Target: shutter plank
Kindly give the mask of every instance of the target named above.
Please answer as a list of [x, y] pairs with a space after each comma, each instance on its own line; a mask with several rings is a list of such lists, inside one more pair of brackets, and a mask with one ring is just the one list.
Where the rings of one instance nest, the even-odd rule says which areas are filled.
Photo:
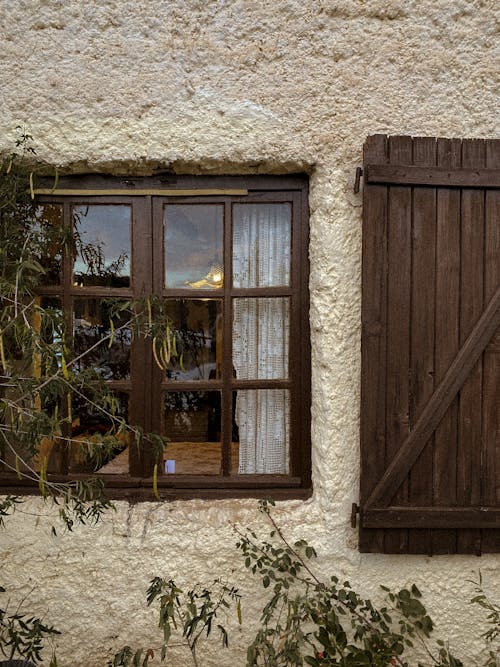
[[[437, 192], [436, 267], [436, 329], [435, 352], [435, 383], [439, 386], [459, 349], [459, 302], [460, 280], [460, 191], [453, 189], [439, 188]], [[457, 421], [458, 415], [458, 396], [452, 402], [435, 432], [433, 476], [434, 480], [433, 504], [439, 506], [450, 506], [456, 504]], [[438, 139], [437, 150], [437, 165], [450, 168], [461, 167], [461, 140]], [[456, 530], [434, 530], [432, 548], [433, 554], [451, 554], [456, 552]]]
[[[389, 190], [388, 249], [388, 295], [387, 318], [387, 380], [386, 441], [385, 462], [387, 466], [393, 459], [409, 432], [409, 383], [408, 378], [410, 363], [410, 311], [411, 289], [411, 189], [407, 187], [391, 186]], [[410, 137], [389, 137], [389, 161], [393, 164], [412, 164], [412, 141]], [[386, 553], [408, 553], [408, 530], [388, 530], [385, 539]], [[399, 505], [408, 505], [408, 485], [406, 481], [399, 489], [394, 500]]]
[[[460, 334], [461, 344], [469, 336], [483, 309], [483, 268], [482, 261], [484, 250], [484, 194], [482, 190], [463, 189], [462, 194], [461, 217], [461, 285]], [[465, 382], [460, 393], [458, 453], [457, 464], [457, 504], [462, 505], [479, 505], [481, 500], [481, 446], [482, 410], [480, 405], [482, 385], [482, 362], [478, 361]], [[484, 142], [480, 140], [463, 140], [462, 145], [462, 166], [468, 168], [484, 166]], [[458, 533], [457, 548], [462, 553], [472, 553], [479, 554], [481, 549], [481, 530], [466, 529]]]
[[[364, 463], [361, 467], [360, 490], [360, 501], [362, 505], [373, 488], [384, 470], [384, 460], [381, 454], [385, 449], [386, 347], [385, 331], [386, 323], [387, 279], [387, 187], [378, 185], [366, 185], [364, 189], [362, 305], [363, 318], [362, 325], [362, 375], [361, 400], [364, 407], [361, 414], [361, 457]], [[381, 134], [368, 138], [364, 148], [364, 159], [376, 162], [387, 160], [387, 138]], [[384, 530], [360, 530], [360, 550], [364, 552], [384, 552]]]
[[[490, 345], [486, 348], [483, 360], [483, 445], [484, 449], [483, 464], [483, 504], [500, 506], [500, 327]], [[500, 284], [500, 190], [485, 192], [485, 278], [484, 291], [486, 300], [490, 299]], [[500, 552], [500, 530], [498, 522], [496, 530], [483, 530], [482, 541], [482, 553]], [[500, 168], [500, 140], [491, 140], [486, 142], [486, 167]]]
[[[432, 395], [434, 388], [435, 293], [436, 216], [436, 189], [431, 187], [413, 188], [412, 199], [412, 263], [410, 363], [410, 399], [409, 408], [410, 428], [411, 430]], [[433, 488], [433, 443], [434, 439], [433, 434], [410, 472], [409, 502], [413, 506], [432, 506]], [[427, 137], [413, 139], [413, 165], [432, 166], [436, 163], [436, 139]], [[431, 531], [414, 529], [409, 532], [408, 553], [431, 553]]]

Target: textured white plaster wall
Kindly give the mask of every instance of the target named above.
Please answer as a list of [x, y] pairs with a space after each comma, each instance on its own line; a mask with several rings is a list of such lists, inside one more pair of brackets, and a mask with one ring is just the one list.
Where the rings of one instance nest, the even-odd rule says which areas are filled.
[[[472, 587], [467, 582], [481, 567], [487, 587], [499, 598], [499, 557], [408, 557], [361, 555], [356, 551], [356, 533], [349, 526], [350, 505], [357, 499], [358, 457], [360, 290], [360, 196], [352, 194], [353, 169], [360, 164], [363, 139], [373, 133], [482, 137], [498, 135], [499, 7], [496, 0], [189, 0], [0, 0], [0, 149], [10, 149], [20, 123], [35, 136], [38, 157], [68, 170], [146, 173], [159, 165], [187, 173], [276, 173], [301, 170], [311, 172], [311, 313], [313, 368], [312, 391], [314, 496], [310, 501], [280, 503], [275, 515], [290, 537], [305, 537], [318, 547], [320, 568], [349, 578], [363, 593], [378, 595], [378, 583], [399, 586], [415, 581], [422, 589], [441, 636], [446, 637], [468, 665], [477, 665], [484, 646], [478, 635], [479, 619], [467, 603]], [[224, 574], [243, 588], [244, 629], [234, 628], [231, 651], [223, 653], [213, 644], [204, 663], [207, 667], [244, 665], [245, 646], [256, 626], [265, 595], [245, 574], [235, 550], [231, 522], [261, 528], [255, 501], [197, 501], [130, 506], [120, 502], [98, 527], [55, 537], [49, 534], [50, 521], [37, 516], [50, 510], [35, 498], [24, 505], [0, 534], [1, 576], [14, 601], [29, 593], [29, 606], [64, 632], [57, 645], [61, 667], [99, 667], [122, 644], [154, 644], [155, 618], [145, 608], [145, 590], [152, 575], [172, 576], [184, 584]], [[187, 655], [178, 653], [172, 666], [189, 665]]]

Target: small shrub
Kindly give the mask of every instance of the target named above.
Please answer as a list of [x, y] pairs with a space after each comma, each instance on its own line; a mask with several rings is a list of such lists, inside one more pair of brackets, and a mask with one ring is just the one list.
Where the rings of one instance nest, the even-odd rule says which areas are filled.
[[[171, 580], [155, 577], [151, 582], [147, 594], [147, 606], [159, 601], [159, 626], [163, 635], [161, 646], [155, 650], [160, 654], [161, 663], [166, 660], [168, 646], [184, 646], [189, 650], [194, 667], [199, 666], [197, 648], [203, 636], [209, 637], [213, 629], [219, 636], [222, 647], [228, 647], [228, 633], [220, 621], [220, 614], [230, 608], [232, 604], [236, 604], [238, 618], [241, 623], [240, 596], [236, 588], [228, 586], [219, 579], [215, 579], [210, 590], [199, 585], [185, 593]], [[130, 646], [125, 646], [107, 663], [107, 667], [146, 667], [155, 656], [153, 648], [133, 650]]]
[[292, 544], [288, 541], [272, 515], [270, 508], [272, 503], [263, 501], [260, 508], [272, 526], [269, 540], [259, 541], [254, 532], [237, 530], [239, 537], [237, 545], [245, 560], [245, 565], [252, 573], [261, 578], [263, 586], [271, 590], [271, 596], [261, 614], [261, 627], [248, 649], [246, 666], [289, 667], [308, 665], [315, 667], [386, 667], [390, 665], [410, 667], [406, 654], [417, 643], [425, 647], [431, 664], [441, 667], [463, 667], [463, 663], [451, 654], [444, 642], [439, 642], [432, 651], [427, 644], [434, 626], [421, 600], [421, 593], [415, 585], [397, 592], [382, 586], [386, 596], [386, 604], [377, 608], [370, 599], [363, 598], [353, 589], [348, 581], [341, 582], [335, 575], [326, 580], [321, 579], [312, 569], [312, 562], [316, 557], [316, 550], [303, 539]]
[[[41, 653], [43, 649], [44, 640], [60, 634], [55, 628], [47, 625], [38, 617], [23, 613], [18, 609], [14, 612], [8, 612], [6, 608], [0, 608], [0, 654], [11, 662], [15, 657], [20, 657], [35, 664], [42, 662]], [[57, 667], [55, 655], [53, 655], [49, 667]], [[5, 589], [0, 586], [0, 593], [4, 593]]]

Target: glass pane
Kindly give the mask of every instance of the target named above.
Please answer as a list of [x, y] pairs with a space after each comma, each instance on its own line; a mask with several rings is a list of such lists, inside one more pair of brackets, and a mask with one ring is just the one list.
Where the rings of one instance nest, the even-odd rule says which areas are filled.
[[60, 284], [61, 277], [62, 239], [62, 209], [61, 205], [55, 204], [40, 204], [36, 210], [36, 225], [31, 229], [35, 236], [35, 242], [39, 252], [38, 260], [45, 270], [45, 272], [40, 281], [41, 285], [51, 285]]
[[166, 474], [188, 474], [219, 475], [221, 468], [221, 407], [220, 392], [215, 391], [209, 392], [169, 392], [164, 395], [163, 406], [163, 433], [170, 440], [164, 453], [164, 465]]
[[85, 205], [74, 207], [73, 212], [73, 238], [75, 255], [73, 273], [75, 286], [95, 286], [130, 287], [131, 229], [131, 208], [127, 205]]
[[117, 313], [112, 312], [117, 303], [106, 300], [86, 298], [78, 298], [74, 300], [73, 325], [73, 334], [74, 356], [79, 358], [73, 366], [74, 370], [79, 371], [89, 367], [94, 367], [104, 380], [119, 380], [130, 379], [130, 360], [131, 330], [127, 323], [129, 318], [128, 312]]
[[233, 300], [233, 364], [237, 379], [288, 379], [289, 303], [289, 298], [238, 298]]
[[41, 309], [35, 313], [34, 328], [39, 331], [41, 340], [41, 354], [35, 357], [34, 366], [34, 373], [36, 377], [49, 377], [61, 368], [61, 359], [63, 346], [64, 316], [60, 298], [54, 297], [37, 297], [37, 304]]
[[258, 390], [240, 390], [235, 393], [235, 409], [234, 420], [238, 430], [239, 442], [239, 457], [232, 460], [239, 460], [238, 474], [288, 474], [289, 470], [290, 424], [290, 404], [289, 391], [282, 389], [271, 390], [265, 389]]
[[[166, 301], [167, 313], [172, 322], [173, 331], [171, 345], [171, 350], [178, 355], [172, 356], [166, 370], [167, 380], [199, 380], [220, 379], [222, 363], [222, 300], [208, 299], [199, 300], [174, 299]], [[159, 350], [157, 356], [161, 356]]]
[[165, 248], [165, 287], [172, 288], [220, 289], [223, 285], [223, 205], [192, 205], [166, 205], [164, 210]]
[[107, 474], [119, 474], [128, 473], [129, 466], [128, 455], [128, 433], [119, 433], [120, 421], [128, 422], [129, 396], [125, 393], [114, 393], [109, 395], [105, 401], [92, 402], [87, 401], [81, 396], [74, 394], [72, 398], [72, 424], [71, 437], [69, 441], [69, 468], [71, 472], [86, 472], [97, 471]]
[[290, 282], [291, 228], [291, 205], [287, 203], [262, 204], [235, 204], [233, 208], [233, 286], [240, 288], [280, 286], [287, 286]]

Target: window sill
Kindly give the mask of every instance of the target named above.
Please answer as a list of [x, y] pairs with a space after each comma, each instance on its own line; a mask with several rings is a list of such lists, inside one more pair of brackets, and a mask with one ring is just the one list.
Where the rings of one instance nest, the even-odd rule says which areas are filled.
[[[211, 476], [172, 475], [159, 477], [157, 484], [158, 493], [163, 500], [216, 499], [239, 498], [267, 498], [279, 500], [294, 499], [307, 499], [312, 495], [311, 486], [304, 486], [300, 477], [294, 477], [278, 475], [251, 475], [227, 477]], [[154, 501], [153, 478], [143, 478], [120, 475], [101, 476], [105, 482], [106, 496], [112, 500], [127, 500], [131, 502]], [[16, 476], [9, 473], [0, 473], [0, 494], [19, 495], [40, 495], [37, 481], [26, 479], [19, 480]], [[69, 479], [63, 475], [48, 475], [48, 480], [54, 482], [63, 482]], [[91, 475], [72, 475], [71, 479], [85, 479]]]

